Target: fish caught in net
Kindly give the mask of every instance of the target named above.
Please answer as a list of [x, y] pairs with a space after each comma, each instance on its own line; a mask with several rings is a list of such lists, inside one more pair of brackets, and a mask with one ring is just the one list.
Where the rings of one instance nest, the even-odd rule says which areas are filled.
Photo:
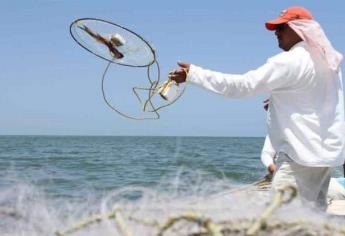
[[[170, 80], [166, 81], [160, 85], [160, 68], [156, 56], [155, 51], [151, 45], [142, 37], [138, 34], [124, 27], [114, 23], [100, 19], [90, 18], [82, 18], [73, 21], [70, 27], [70, 33], [73, 39], [82, 47], [93, 54], [107, 61], [108, 63], [102, 76], [102, 93], [104, 100], [109, 107], [116, 112], [124, 117], [137, 120], [154, 119], [159, 119], [160, 117], [158, 110], [172, 104], [179, 99], [186, 88], [177, 84]], [[148, 83], [146, 87], [142, 87], [136, 86], [132, 88], [132, 92], [139, 103], [143, 112], [151, 114], [147, 116], [136, 116], [127, 114], [119, 109], [110, 102], [105, 93], [104, 82], [110, 67], [113, 64], [131, 67], [137, 67], [146, 68], [146, 72]], [[156, 79], [152, 79], [151, 72], [154, 64], [156, 71]], [[156, 94], [160, 94], [161, 101], [152, 100]], [[140, 90], [146, 94], [144, 98], [140, 96]]]

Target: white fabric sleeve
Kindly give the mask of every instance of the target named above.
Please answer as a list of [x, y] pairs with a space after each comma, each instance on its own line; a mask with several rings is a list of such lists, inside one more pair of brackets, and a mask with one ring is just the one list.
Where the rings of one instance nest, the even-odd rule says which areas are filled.
[[265, 139], [264, 145], [262, 149], [261, 156], [261, 160], [264, 165], [265, 165], [268, 169], [269, 165], [274, 164], [274, 157], [276, 153], [271, 143], [269, 136], [267, 135]]
[[264, 93], [273, 91], [275, 89], [291, 87], [300, 77], [296, 76], [298, 67], [291, 57], [283, 54], [278, 54], [278, 55], [270, 59], [263, 65], [255, 70], [250, 71], [244, 74], [226, 74], [204, 69], [195, 65], [191, 64], [186, 80], [187, 81], [211, 91], [228, 97], [240, 98], [253, 96], [259, 93]]

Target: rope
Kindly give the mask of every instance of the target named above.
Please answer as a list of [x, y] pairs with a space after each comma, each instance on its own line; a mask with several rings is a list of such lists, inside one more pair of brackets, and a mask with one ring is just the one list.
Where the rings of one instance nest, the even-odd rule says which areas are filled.
[[[155, 120], [160, 118], [158, 111], [163, 108], [172, 105], [185, 93], [186, 85], [183, 89], [179, 95], [173, 100], [156, 108], [153, 103], [152, 100], [153, 97], [163, 85], [158, 86], [160, 79], [160, 68], [159, 64], [156, 59], [153, 64], [157, 65], [157, 80], [153, 81], [151, 78], [150, 71], [151, 65], [147, 67], [147, 75], [150, 86], [149, 88], [137, 87], [133, 87], [132, 90], [138, 100], [143, 106], [143, 112], [149, 112], [154, 113], [155, 117], [139, 117], [131, 116], [122, 112], [113, 106], [108, 100], [105, 93], [104, 86], [105, 77], [112, 62], [108, 63], [103, 73], [102, 78], [102, 95], [104, 100], [108, 107], [117, 113], [126, 118], [137, 120]], [[143, 102], [140, 97], [136, 90], [144, 90], [149, 91], [147, 99]], [[147, 109], [148, 105], [150, 105], [151, 109]]]
[[173, 225], [179, 221], [184, 220], [196, 223], [201, 226], [205, 228], [206, 230], [207, 235], [214, 236], [222, 236], [221, 230], [220, 226], [214, 223], [208, 218], [204, 218], [203, 216], [193, 213], [186, 213], [179, 216], [170, 218], [161, 226], [160, 227], [159, 231], [156, 236], [163, 236], [164, 232], [168, 229], [172, 227]]
[[[117, 113], [126, 118], [136, 120], [152, 120], [159, 119], [160, 115], [156, 112], [155, 111], [156, 117], [136, 117], [128, 115], [122, 112], [116, 108], [109, 102], [105, 93], [104, 87], [104, 83], [106, 75], [111, 64], [109, 61], [103, 73], [102, 77], [102, 81], [101, 85], [102, 93], [103, 98], [108, 107]], [[150, 104], [152, 104], [151, 101], [151, 97], [153, 96], [149, 96], [150, 98]], [[151, 87], [152, 89], [152, 85], [151, 83]], [[135, 93], [137, 96], [137, 97], [139, 96]], [[140, 98], [139, 101], [141, 101]]]
[[[258, 230], [265, 227], [266, 225], [267, 219], [272, 215], [273, 211], [277, 209], [279, 207], [284, 203], [288, 203], [294, 198], [297, 196], [297, 190], [295, 187], [291, 186], [287, 186], [281, 189], [278, 189], [271, 204], [267, 207], [260, 217], [258, 217], [256, 221], [254, 223], [248, 230], [246, 234], [249, 235], [255, 235]], [[288, 196], [283, 196], [286, 195]]]
[[269, 189], [271, 184], [272, 176], [272, 174], [267, 174], [259, 180], [253, 183], [245, 185], [242, 187], [231, 189], [227, 191], [216, 194], [210, 197], [213, 199], [239, 192], [248, 191], [252, 189], [256, 191], [264, 191]]
[[92, 224], [101, 222], [102, 220], [107, 219], [114, 219], [117, 227], [120, 233], [125, 236], [130, 236], [132, 235], [126, 226], [122, 216], [119, 210], [114, 210], [114, 211], [104, 216], [105, 215], [96, 215], [88, 219], [82, 221], [72, 227], [71, 228], [61, 232], [58, 231], [54, 234], [57, 236], [64, 236], [69, 235], [78, 231]]
[[127, 221], [143, 226], [151, 227], [156, 232], [155, 236], [163, 236], [172, 232], [176, 235], [186, 235], [186, 233], [182, 233], [177, 230], [175, 226], [181, 222], [185, 222], [195, 224], [199, 227], [198, 231], [191, 233], [187, 235], [207, 235], [212, 236], [233, 235], [245, 235], [249, 236], [256, 235], [308, 235], [345, 235], [345, 227], [338, 227], [325, 223], [316, 225], [306, 220], [297, 220], [293, 222], [284, 222], [272, 217], [274, 212], [283, 204], [289, 204], [297, 195], [297, 191], [295, 187], [291, 186], [287, 186], [278, 190], [275, 194], [273, 200], [256, 219], [240, 219], [224, 222], [214, 222], [211, 218], [203, 216], [202, 214], [194, 212], [188, 212], [165, 219], [162, 224], [153, 219], [141, 218], [137, 218], [133, 216], [124, 217], [120, 212], [131, 212], [127, 209], [117, 209], [105, 215], [96, 215], [84, 220], [64, 231], [60, 232], [56, 232], [56, 236], [67, 236], [83, 229], [92, 224], [98, 223], [106, 219], [114, 219], [119, 235], [124, 236], [133, 236], [126, 222]]

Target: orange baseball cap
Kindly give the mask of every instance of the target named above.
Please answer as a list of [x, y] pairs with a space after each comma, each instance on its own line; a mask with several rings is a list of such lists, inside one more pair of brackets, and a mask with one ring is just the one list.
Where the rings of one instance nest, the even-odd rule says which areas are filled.
[[295, 7], [290, 7], [282, 11], [279, 17], [276, 17], [278, 18], [266, 22], [265, 25], [267, 29], [272, 31], [276, 29], [277, 25], [285, 23], [289, 21], [300, 19], [306, 19], [311, 20], [313, 19], [312, 15], [309, 11], [302, 7], [294, 6]]

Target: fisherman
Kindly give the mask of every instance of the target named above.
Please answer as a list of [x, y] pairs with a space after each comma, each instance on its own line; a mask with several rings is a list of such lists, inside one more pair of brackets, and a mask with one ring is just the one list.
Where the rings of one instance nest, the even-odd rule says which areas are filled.
[[343, 57], [332, 46], [318, 22], [314, 20], [311, 13], [303, 7], [290, 7], [281, 12], [280, 16], [273, 20], [267, 21], [265, 25], [268, 30], [275, 31], [279, 47], [284, 51], [268, 59], [266, 63], [260, 67], [243, 74], [226, 74], [204, 69], [192, 64], [178, 62], [179, 68], [169, 73], [169, 78], [179, 83], [188, 82], [228, 97], [242, 98], [265, 93], [270, 93], [270, 105], [268, 109], [268, 135], [273, 147], [277, 152], [277, 161], [276, 170], [272, 185], [273, 192], [287, 185], [295, 185], [302, 200], [309, 202], [322, 209], [326, 209], [326, 197], [329, 184], [331, 167], [343, 165], [345, 156], [344, 147], [345, 139], [343, 91], [340, 65]]

